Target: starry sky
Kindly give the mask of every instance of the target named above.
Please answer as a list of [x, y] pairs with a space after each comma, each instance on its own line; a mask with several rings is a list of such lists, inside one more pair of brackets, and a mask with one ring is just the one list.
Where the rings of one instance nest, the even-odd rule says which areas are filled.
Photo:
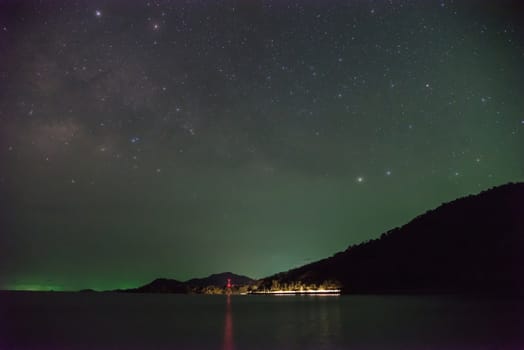
[[519, 20], [524, 8], [518, 1], [316, 0], [28, 1], [0, 0], [0, 288], [67, 290], [85, 288], [103, 289], [133, 287], [160, 276], [184, 280], [227, 270], [259, 278], [325, 257], [352, 245], [375, 237], [446, 201], [512, 181], [524, 180], [524, 29]]

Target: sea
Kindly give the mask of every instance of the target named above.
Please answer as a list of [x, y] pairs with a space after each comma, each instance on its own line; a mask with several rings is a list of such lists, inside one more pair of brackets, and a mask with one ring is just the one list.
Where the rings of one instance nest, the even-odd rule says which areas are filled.
[[36, 292], [0, 292], [0, 350], [49, 350], [112, 349], [133, 350], [176, 349], [269, 350], [292, 349], [400, 349], [407, 350], [432, 349], [458, 350], [469, 349], [524, 349], [524, 299], [514, 298], [450, 296], [366, 295], [322, 296], [188, 295], [158, 294]]

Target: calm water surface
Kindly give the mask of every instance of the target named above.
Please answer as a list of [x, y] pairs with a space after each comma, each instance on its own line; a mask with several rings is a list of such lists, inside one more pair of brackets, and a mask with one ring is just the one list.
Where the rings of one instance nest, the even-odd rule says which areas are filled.
[[230, 296], [79, 293], [50, 293], [0, 292], [0, 349], [62, 350], [91, 349], [220, 349], [224, 350], [243, 349], [487, 349], [524, 349], [524, 301], [520, 299], [508, 299], [420, 296], [330, 296], [326, 297], [304, 296]]

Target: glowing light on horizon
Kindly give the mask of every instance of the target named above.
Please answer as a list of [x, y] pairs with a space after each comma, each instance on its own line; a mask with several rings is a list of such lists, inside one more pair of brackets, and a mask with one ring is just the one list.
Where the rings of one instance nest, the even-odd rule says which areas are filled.
[[321, 295], [319, 296], [326, 295], [338, 295], [341, 293], [341, 289], [317, 289], [313, 290], [285, 290], [263, 291], [259, 291], [251, 293], [253, 294], [262, 294], [283, 295], [298, 295], [302, 294]]
[[7, 290], [18, 291], [62, 291], [63, 289], [62, 287], [58, 286], [43, 285], [33, 284], [18, 284], [16, 285], [9, 286], [5, 289]]

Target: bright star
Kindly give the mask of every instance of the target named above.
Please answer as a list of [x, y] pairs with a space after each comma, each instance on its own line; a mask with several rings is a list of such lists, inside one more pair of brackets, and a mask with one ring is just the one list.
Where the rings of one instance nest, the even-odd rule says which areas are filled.
[[386, 176], [389, 176], [393, 173], [389, 170], [386, 171]]
[[99, 18], [102, 16], [102, 12], [100, 10], [96, 10], [95, 12], [95, 16]]
[[356, 181], [359, 183], [362, 183], [364, 180], [364, 178], [362, 177], [357, 177]]

